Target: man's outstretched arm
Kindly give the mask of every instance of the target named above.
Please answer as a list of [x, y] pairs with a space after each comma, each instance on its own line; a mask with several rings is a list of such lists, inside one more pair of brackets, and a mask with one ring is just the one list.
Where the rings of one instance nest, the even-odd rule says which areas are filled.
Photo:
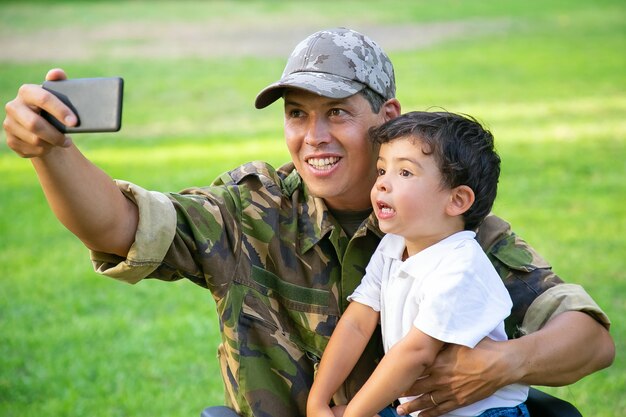
[[[123, 195], [109, 176], [85, 158], [69, 139], [40, 116], [42, 108], [60, 120], [65, 120], [68, 125], [76, 124], [76, 118], [69, 109], [53, 95], [37, 85], [24, 85], [20, 89], [16, 98], [6, 105], [6, 116], [3, 126], [6, 132], [8, 146], [20, 156], [30, 158], [39, 178], [42, 188], [55, 215], [67, 228], [84, 242], [86, 246], [93, 250], [125, 256], [133, 243], [138, 221], [138, 211], [136, 206]], [[67, 78], [62, 70], [51, 70], [45, 78], [49, 80], [58, 80]]]

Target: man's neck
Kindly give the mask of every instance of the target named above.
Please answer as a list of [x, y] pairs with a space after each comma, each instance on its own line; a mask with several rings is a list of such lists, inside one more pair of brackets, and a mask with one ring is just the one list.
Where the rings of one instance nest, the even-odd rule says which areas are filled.
[[371, 207], [365, 210], [355, 211], [339, 210], [329, 209], [333, 216], [337, 220], [344, 231], [350, 238], [355, 234], [359, 227], [363, 222], [372, 212], [372, 208]]

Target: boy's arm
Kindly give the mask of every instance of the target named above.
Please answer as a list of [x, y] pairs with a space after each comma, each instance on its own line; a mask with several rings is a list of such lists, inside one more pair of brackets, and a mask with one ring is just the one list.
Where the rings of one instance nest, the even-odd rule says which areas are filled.
[[307, 413], [309, 417], [332, 415], [329, 404], [333, 396], [352, 370], [366, 346], [378, 323], [379, 313], [366, 305], [352, 301], [339, 321], [322, 356], [321, 362], [308, 398], [307, 407]]
[[379, 411], [403, 395], [433, 362], [445, 343], [426, 334], [416, 328], [412, 327], [408, 334], [387, 352], [371, 377], [348, 405], [343, 417], [367, 417], [375, 415]]

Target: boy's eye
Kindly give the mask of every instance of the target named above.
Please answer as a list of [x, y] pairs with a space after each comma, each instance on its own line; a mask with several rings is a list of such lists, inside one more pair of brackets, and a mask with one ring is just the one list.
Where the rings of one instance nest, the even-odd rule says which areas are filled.
[[407, 171], [409, 170], [403, 169], [400, 171], [400, 175], [404, 177], [406, 177], [411, 176], [411, 172]]
[[385, 174], [385, 170], [381, 168], [377, 169], [377, 175], [380, 176], [384, 175]]

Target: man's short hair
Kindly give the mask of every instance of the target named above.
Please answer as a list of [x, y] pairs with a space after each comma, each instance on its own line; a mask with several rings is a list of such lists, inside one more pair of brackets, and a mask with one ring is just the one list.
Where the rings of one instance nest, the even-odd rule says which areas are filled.
[[470, 116], [444, 112], [416, 112], [407, 113], [389, 121], [380, 126], [370, 129], [370, 137], [376, 144], [383, 144], [401, 138], [409, 138], [427, 146], [421, 150], [428, 155], [433, 155], [441, 172], [443, 186], [449, 188], [465, 185], [471, 188], [475, 195], [475, 201], [463, 215], [466, 230], [475, 230], [491, 210], [496, 196], [500, 170], [500, 158], [495, 150], [493, 135], [474, 118]]
[[364, 87], [358, 94], [360, 94], [369, 102], [372, 112], [377, 114], [380, 110], [386, 101], [382, 96], [368, 87]]

